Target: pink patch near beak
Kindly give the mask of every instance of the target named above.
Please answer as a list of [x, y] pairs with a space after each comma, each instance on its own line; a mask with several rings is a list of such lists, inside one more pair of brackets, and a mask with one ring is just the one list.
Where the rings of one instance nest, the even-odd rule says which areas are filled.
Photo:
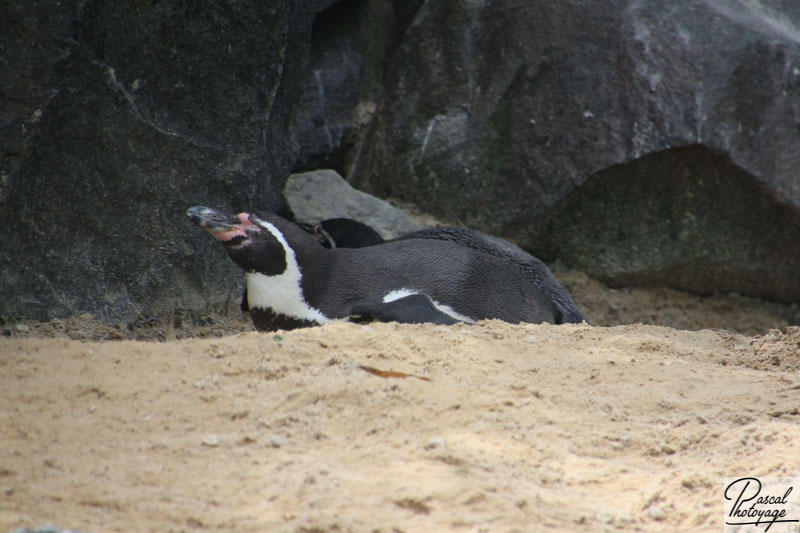
[[319, 243], [324, 245], [325, 244], [327, 239], [326, 238], [321, 232], [321, 224], [317, 224], [313, 226], [313, 236]]
[[241, 222], [240, 226], [237, 226], [244, 231], [250, 230], [257, 231], [261, 230], [260, 226], [253, 223], [249, 220], [249, 213], [239, 213], [237, 216]]
[[214, 237], [220, 241], [225, 242], [229, 241], [238, 236], [247, 237], [247, 230], [254, 231], [259, 231], [262, 229], [257, 225], [252, 223], [249, 219], [249, 215], [246, 213], [239, 213], [237, 216], [241, 222], [241, 224], [230, 230], [217, 233], [209, 231]]

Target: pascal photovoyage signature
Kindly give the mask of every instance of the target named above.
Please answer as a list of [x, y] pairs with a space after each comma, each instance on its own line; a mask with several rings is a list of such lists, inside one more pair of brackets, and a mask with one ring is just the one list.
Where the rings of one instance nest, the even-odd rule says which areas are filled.
[[765, 531], [769, 531], [770, 527], [777, 523], [783, 523], [800, 522], [800, 517], [795, 518], [787, 517], [787, 507], [789, 503], [789, 497], [794, 487], [790, 486], [781, 494], [762, 494], [762, 483], [758, 478], [750, 477], [738, 478], [726, 486], [724, 494], [725, 500], [734, 502], [727, 515], [725, 524], [731, 526], [742, 526], [746, 525], [761, 526], [766, 526]]

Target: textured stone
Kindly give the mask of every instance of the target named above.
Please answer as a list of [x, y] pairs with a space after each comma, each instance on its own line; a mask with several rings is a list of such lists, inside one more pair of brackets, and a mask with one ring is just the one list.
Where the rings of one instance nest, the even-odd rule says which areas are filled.
[[800, 268], [800, 249], [792, 244], [800, 242], [800, 229], [796, 210], [775, 198], [775, 192], [720, 155], [698, 145], [649, 154], [629, 164], [613, 167], [596, 175], [566, 197], [547, 213], [541, 222], [521, 228], [519, 235], [535, 243], [544, 260], [558, 259], [612, 285], [671, 285], [702, 294], [721, 289], [787, 302], [800, 301], [800, 285], [796, 282]]
[[375, 197], [352, 188], [346, 181], [333, 170], [320, 170], [290, 175], [284, 191], [288, 206], [294, 214], [297, 221], [315, 223], [326, 219], [343, 217], [357, 220], [372, 227], [385, 239], [391, 239], [407, 233], [425, 228], [424, 224], [413, 219], [402, 211]]
[[335, 2], [326, 2], [314, 21], [312, 36], [310, 66], [306, 78], [305, 87], [294, 125], [300, 147], [296, 171], [335, 167], [344, 175], [348, 175], [361, 145], [361, 141], [371, 122], [381, 94], [389, 61], [400, 44], [403, 33], [422, 4], [422, 0], [346, 0]]
[[205, 0], [194, 2], [136, 2], [67, 0], [57, 3], [19, 2], [1, 19], [3, 39], [2, 106], [0, 133], [0, 220], [8, 235], [0, 244], [0, 317], [24, 316], [41, 320], [89, 311], [104, 320], [145, 320], [181, 309], [196, 310], [221, 303], [240, 280], [225, 254], [184, 217], [186, 208], [197, 203], [239, 209], [275, 207], [297, 153], [289, 129], [307, 65], [312, 8], [293, 1], [256, 2], [233, 0], [224, 5]]
[[[734, 291], [788, 301], [800, 301], [800, 288], [788, 273], [800, 256], [800, 241], [788, 238], [778, 246], [778, 233], [800, 224], [800, 2], [617, 0], [603, 3], [526, 1], [432, 0], [422, 5], [392, 61], [380, 105], [351, 180], [358, 188], [412, 202], [433, 214], [511, 238], [541, 258], [563, 260], [619, 285], [648, 281], [701, 292]], [[678, 214], [656, 217], [646, 207], [657, 190], [662, 204], [689, 208], [683, 217], [701, 221], [702, 239], [690, 230], [673, 232]], [[610, 175], [627, 175], [626, 205], [592, 204], [591, 198], [602, 196], [610, 202]], [[687, 188], [660, 186], [679, 178], [685, 187], [702, 190], [705, 201], [686, 202]], [[628, 238], [616, 238], [610, 228], [632, 226]], [[569, 204], [586, 208], [578, 224]], [[770, 253], [745, 253], [741, 250], [764, 250], [769, 241]], [[622, 210], [631, 220], [609, 218]], [[725, 192], [714, 203], [710, 191]], [[781, 223], [761, 233], [753, 229]], [[713, 221], [738, 221], [727, 226]], [[742, 221], [736, 209], [746, 210]], [[547, 214], [557, 205], [559, 214]]]

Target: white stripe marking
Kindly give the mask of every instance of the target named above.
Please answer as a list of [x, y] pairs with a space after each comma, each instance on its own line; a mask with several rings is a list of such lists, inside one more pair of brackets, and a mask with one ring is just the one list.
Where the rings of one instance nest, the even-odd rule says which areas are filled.
[[384, 296], [383, 301], [385, 303], [391, 302], [399, 299], [419, 293], [418, 291], [414, 291], [407, 289], [398, 289], [390, 292]]
[[246, 276], [248, 303], [251, 308], [271, 309], [277, 313], [298, 319], [313, 321], [322, 324], [330, 323], [334, 320], [326, 316], [319, 310], [310, 306], [305, 300], [301, 286], [302, 273], [293, 250], [277, 227], [270, 223], [256, 219], [257, 223], [272, 234], [279, 242], [283, 248], [287, 265], [285, 270], [281, 275], [269, 276], [256, 272], [248, 272]]
[[[426, 295], [425, 296], [429, 298], [436, 309], [457, 320], [465, 322], [469, 324], [476, 324], [475, 320], [454, 310], [451, 306], [439, 303]], [[383, 301], [385, 303], [391, 302], [409, 296], [416, 294], [424, 294], [417, 291], [403, 288], [391, 291], [384, 296]]]

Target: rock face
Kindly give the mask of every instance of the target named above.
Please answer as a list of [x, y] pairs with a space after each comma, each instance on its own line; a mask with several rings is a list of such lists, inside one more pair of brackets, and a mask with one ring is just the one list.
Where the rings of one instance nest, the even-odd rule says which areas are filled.
[[[7, 2], [0, 17], [0, 218], [7, 235], [0, 245], [0, 320], [23, 316], [40, 320], [88, 311], [107, 320], [129, 321], [220, 304], [241, 279], [222, 251], [186, 220], [185, 208], [201, 203], [227, 210], [275, 209], [290, 168], [334, 167], [358, 188], [408, 201], [440, 217], [509, 238], [544, 260], [560, 259], [612, 284], [655, 283], [701, 292], [732, 291], [790, 302], [800, 300], [800, 238], [800, 21], [800, 3], [792, 0], [614, 0], [607, 2], [557, 2], [505, 0], [341, 0], [248, 2], [244, 0], [175, 2], [65, 0], [52, 5], [41, 2]], [[290, 129], [294, 128], [302, 147], [299, 153]]]
[[789, 302], [800, 301], [797, 278], [800, 267], [800, 255], [796, 243], [800, 242], [800, 227], [797, 210], [777, 200], [773, 191], [721, 155], [696, 145], [650, 154], [628, 164], [616, 166], [597, 174], [550, 210], [539, 223], [520, 228], [520, 235], [535, 243], [545, 259], [557, 258], [611, 284], [670, 285], [701, 294], [722, 290], [761, 296], [773, 300]]
[[312, 35], [310, 67], [306, 76], [305, 89], [294, 125], [300, 147], [297, 168], [304, 169], [332, 168], [347, 169], [353, 164], [379, 101], [389, 61], [400, 45], [403, 34], [423, 2], [422, 0], [355, 0], [333, 1], [329, 0], [315, 17]]
[[136, 2], [68, 0], [57, 3], [17, 2], [0, 19], [4, 60], [0, 77], [0, 220], [7, 233], [0, 246], [0, 317], [45, 319], [89, 311], [107, 320], [135, 320], [220, 303], [240, 278], [221, 250], [185, 218], [186, 207], [197, 204], [240, 209], [275, 207], [297, 153], [289, 129], [307, 65], [313, 8], [294, 1], [253, 2], [233, 0], [222, 6], [215, 2]]
[[[794, 238], [800, 217], [800, 3], [780, 0], [758, 2], [709, 0], [581, 2], [434, 0], [422, 4], [391, 61], [382, 96], [358, 159], [348, 168], [350, 181], [359, 188], [413, 202], [425, 210], [512, 239], [542, 259], [559, 258], [609, 282], [619, 284], [650, 282], [701, 292], [734, 291], [786, 301], [800, 301], [800, 285], [795, 281], [800, 261], [800, 241]], [[656, 204], [664, 217], [650, 210]]]

